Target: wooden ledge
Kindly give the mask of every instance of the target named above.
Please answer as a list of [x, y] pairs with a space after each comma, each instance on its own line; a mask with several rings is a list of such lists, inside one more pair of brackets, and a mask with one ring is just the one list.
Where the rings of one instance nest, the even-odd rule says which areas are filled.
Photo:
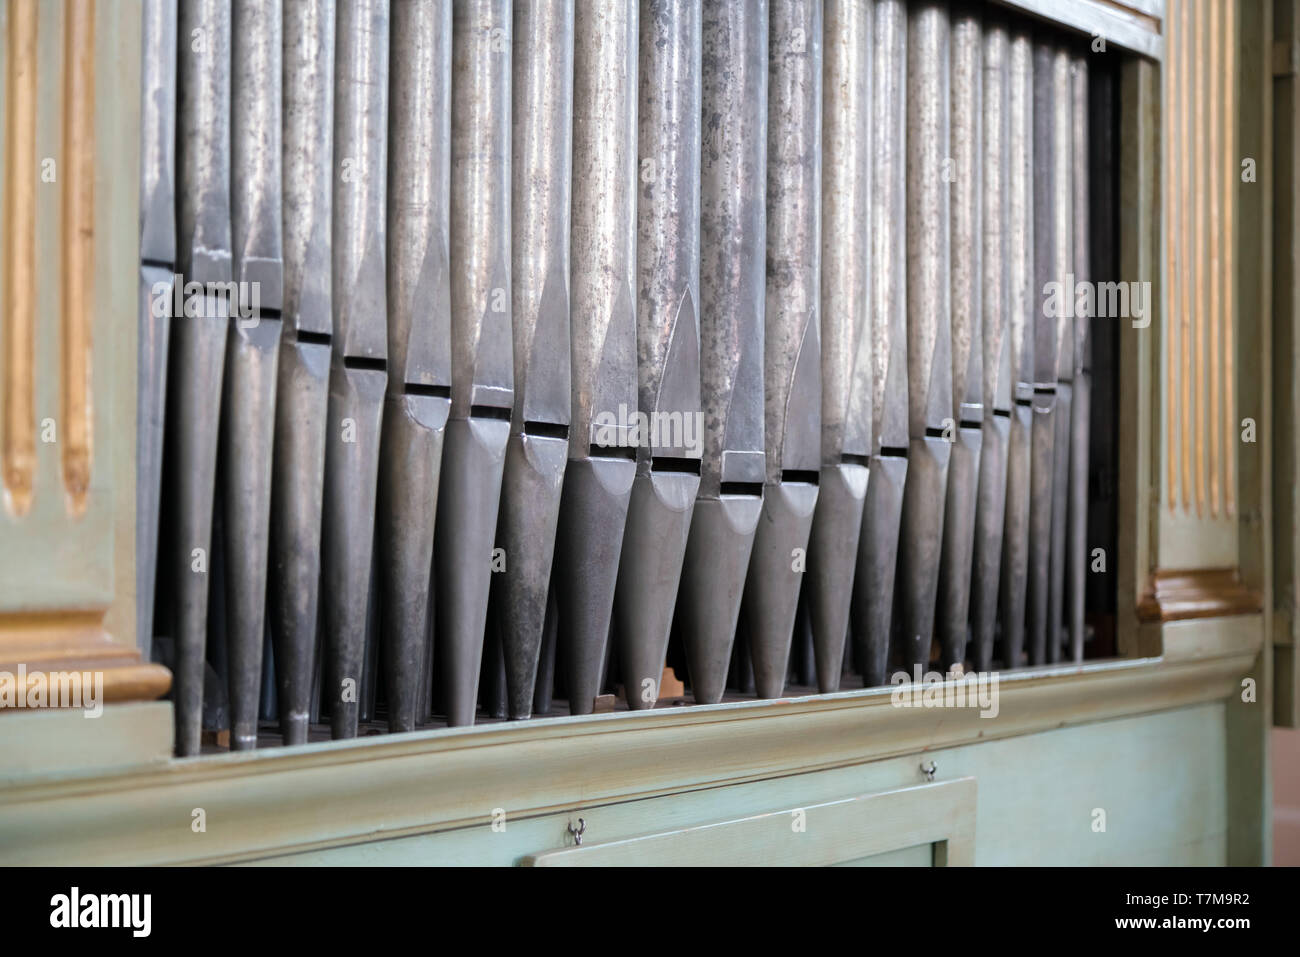
[[[48, 677], [62, 673], [87, 672], [103, 675], [102, 702], [153, 701], [167, 692], [171, 683], [171, 674], [165, 667], [142, 660], [137, 649], [114, 641], [104, 629], [99, 612], [82, 613], [34, 614], [0, 616], [0, 690], [13, 693], [7, 685], [17, 682], [20, 669], [29, 687], [41, 674]], [[9, 709], [0, 707], [0, 715]]]
[[1262, 597], [1242, 582], [1235, 568], [1158, 571], [1157, 569], [1137, 606], [1138, 619], [1144, 622], [1168, 622], [1192, 619], [1254, 614], [1262, 610]]
[[[1162, 711], [1223, 699], [1234, 693], [1257, 657], [1261, 638], [1256, 628], [1248, 642], [1207, 643], [1193, 659], [1127, 659], [1000, 673], [996, 716], [983, 717], [977, 708], [898, 706], [889, 687], [816, 696], [444, 729], [169, 761], [116, 770], [0, 780], [0, 863], [162, 864], [235, 862], [488, 824], [494, 808], [506, 809], [512, 820], [840, 767], [1110, 719]], [[197, 807], [207, 814], [207, 832], [196, 835], [191, 827]]]

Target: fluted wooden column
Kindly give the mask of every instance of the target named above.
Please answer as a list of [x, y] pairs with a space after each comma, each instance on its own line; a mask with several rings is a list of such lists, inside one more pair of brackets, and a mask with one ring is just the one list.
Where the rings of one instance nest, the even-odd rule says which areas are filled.
[[138, 98], [121, 93], [138, 88], [140, 17], [138, 4], [76, 0], [56, 3], [10, 0], [0, 7], [0, 197], [0, 692], [22, 667], [28, 673], [75, 671], [103, 672], [103, 701], [150, 700], [166, 692], [171, 678], [166, 669], [140, 660], [134, 622], [134, 504], [137, 196]]

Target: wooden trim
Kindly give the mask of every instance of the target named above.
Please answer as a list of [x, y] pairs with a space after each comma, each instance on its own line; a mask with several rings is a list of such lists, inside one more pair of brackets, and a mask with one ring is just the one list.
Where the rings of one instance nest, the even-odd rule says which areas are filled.
[[8, 683], [14, 682], [21, 666], [30, 684], [39, 675], [53, 675], [62, 672], [103, 673], [103, 699], [106, 703], [155, 700], [166, 693], [171, 683], [171, 673], [163, 666], [142, 661], [138, 649], [114, 641], [103, 628], [101, 613], [84, 613], [12, 615], [0, 615], [0, 689], [8, 690]]
[[35, 349], [35, 259], [37, 171], [36, 162], [37, 64], [37, 0], [13, 0], [9, 7], [6, 91], [3, 220], [4, 237], [3, 300], [0, 304], [0, 324], [3, 328], [3, 346], [0, 350], [0, 404], [2, 408], [0, 459], [3, 463], [2, 481], [5, 503], [12, 514], [22, 516], [30, 509], [34, 492], [36, 460], [35, 443], [36, 424], [33, 370]]
[[[927, 844], [932, 845], [935, 866], [974, 866], [977, 779], [965, 777], [949, 781], [903, 788], [624, 839], [559, 849], [523, 857], [520, 863], [526, 866], [615, 866], [632, 864], [643, 867], [709, 866], [723, 860], [728, 867], [793, 866], [828, 866]], [[805, 827], [797, 832], [790, 822], [802, 811]]]
[[1214, 569], [1155, 571], [1137, 607], [1138, 619], [1145, 622], [1168, 622], [1188, 619], [1230, 616], [1259, 613], [1263, 605], [1261, 596], [1242, 582], [1236, 568]]
[[91, 379], [93, 306], [90, 290], [94, 275], [95, 224], [94, 220], [95, 136], [95, 0], [78, 0], [66, 6], [63, 108], [62, 336], [61, 350], [62, 462], [63, 480], [71, 514], [84, 514], [91, 477], [92, 406]]
[[[1217, 647], [1209, 634], [1187, 658], [1126, 660], [1034, 669], [1000, 675], [997, 717], [984, 718], [976, 708], [895, 707], [889, 688], [818, 696], [449, 729], [170, 761], [107, 772], [10, 779], [0, 790], [0, 863], [154, 864], [236, 862], [489, 824], [494, 808], [505, 806], [511, 821], [654, 797], [811, 772], [1225, 699], [1234, 694], [1259, 653], [1259, 628], [1243, 639]], [[195, 834], [193, 811], [205, 811], [207, 832]]]

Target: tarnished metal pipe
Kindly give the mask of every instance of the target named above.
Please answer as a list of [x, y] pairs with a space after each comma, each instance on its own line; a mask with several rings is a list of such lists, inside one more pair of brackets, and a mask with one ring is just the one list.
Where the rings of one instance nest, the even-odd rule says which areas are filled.
[[871, 119], [872, 0], [827, 0], [824, 9], [820, 308], [821, 332], [821, 466], [818, 499], [809, 540], [804, 602], [812, 638], [817, 687], [824, 693], [838, 690], [842, 673], [852, 591], [868, 483], [873, 405], [873, 364], [870, 300]]
[[638, 406], [650, 434], [637, 441], [637, 469], [625, 530], [615, 600], [615, 636], [627, 702], [632, 709], [652, 708], [657, 698], [691, 518], [698, 489], [701, 453], [698, 302], [699, 246], [699, 179], [701, 110], [701, 0], [642, 0], [640, 14], [638, 125], [641, 186], [637, 211], [637, 286]]
[[903, 493], [908, 467], [908, 401], [906, 267], [906, 181], [907, 5], [901, 0], [877, 0], [874, 11], [871, 105], [872, 177], [868, 233], [870, 245], [870, 314], [872, 345], [872, 445], [869, 481], [851, 605], [851, 625], [866, 686], [882, 685], [886, 679]]
[[504, 550], [505, 569], [493, 575], [491, 596], [504, 663], [508, 717], [530, 718], [543, 639], [559, 508], [568, 451], [570, 415], [570, 199], [573, 102], [574, 0], [545, 0], [514, 4], [512, 208], [512, 308], [515, 400], [505, 465], [496, 545]]
[[970, 598], [971, 656], [975, 671], [985, 672], [991, 669], [998, 607], [998, 594], [1007, 485], [1007, 455], [1013, 405], [1010, 324], [1008, 317], [1010, 301], [1008, 244], [1010, 231], [1009, 202], [1010, 117], [1009, 102], [1009, 36], [1004, 22], [987, 22], [983, 39], [983, 137], [981, 287], [982, 318], [981, 329], [983, 418], [974, 535]]
[[1031, 665], [1055, 659], [1048, 649], [1057, 647], [1060, 620], [1052, 621], [1050, 593], [1054, 576], [1052, 556], [1054, 489], [1058, 476], [1056, 462], [1056, 417], [1062, 337], [1068, 318], [1051, 295], [1052, 287], [1063, 283], [1072, 264], [1073, 234], [1070, 219], [1071, 122], [1068, 54], [1048, 42], [1034, 44], [1034, 111], [1036, 200], [1034, 206], [1034, 289], [1035, 357], [1029, 523], [1029, 561], [1027, 624]]
[[511, 319], [511, 10], [509, 0], [456, 0], [453, 5], [453, 67], [450, 180], [452, 402], [445, 443], [435, 543], [437, 645], [443, 685], [443, 706], [450, 726], [474, 723], [503, 469], [514, 396]]
[[909, 669], [929, 664], [944, 521], [947, 478], [954, 429], [952, 395], [949, 185], [943, 170], [949, 156], [949, 22], [947, 3], [923, 2], [909, 7], [907, 84], [907, 342], [909, 418], [908, 474], [904, 495], [898, 562], [902, 659]]
[[330, 713], [334, 738], [356, 736], [368, 617], [378, 464], [384, 397], [387, 382], [386, 211], [389, 12], [387, 0], [342, 0], [338, 3], [334, 115], [334, 176], [332, 200], [332, 300], [334, 336], [327, 421], [322, 542], [322, 612], [327, 652], [322, 698]]
[[220, 453], [229, 692], [232, 750], [256, 748], [263, 656], [273, 449], [283, 293], [281, 158], [282, 9], [279, 0], [236, 0], [233, 6], [233, 38], [231, 135], [233, 268], [241, 305], [229, 327], [222, 412]]
[[[1073, 400], [1070, 433], [1068, 495], [1066, 617], [1070, 647], [1070, 660], [1078, 662], [1083, 658], [1086, 577], [1090, 557], [1087, 542], [1088, 473], [1091, 389], [1091, 315], [1086, 313], [1075, 317], [1074, 336]], [[1088, 71], [1086, 57], [1076, 55], [1072, 60], [1072, 113], [1073, 135], [1072, 171], [1073, 207], [1073, 269], [1077, 282], [1091, 282], [1090, 247], [1088, 125]]]
[[742, 607], [743, 623], [752, 656], [756, 693], [763, 698], [778, 697], [783, 692], [818, 487], [821, 458], [821, 372], [820, 337], [822, 0], [792, 0], [777, 4], [772, 11], [768, 105], [767, 254], [764, 381], [765, 394], [766, 473], [763, 508], [754, 543]]
[[288, 3], [284, 12], [283, 136], [283, 241], [284, 287], [271, 498], [270, 536], [271, 548], [269, 601], [274, 650], [278, 716], [286, 745], [306, 743], [316, 656], [322, 510], [332, 323], [331, 244], [335, 6], [333, 0]]
[[1034, 198], [1035, 194], [1034, 149], [1033, 46], [1029, 33], [1017, 29], [1009, 46], [1008, 225], [1007, 244], [1010, 359], [1014, 396], [1008, 443], [1005, 519], [999, 593], [999, 613], [1003, 639], [1003, 663], [1011, 669], [1022, 665], [1025, 639], [1025, 612], [1029, 556], [1030, 456], [1032, 441], [1032, 413], [1036, 318], [1041, 301], [1035, 293]]
[[136, 550], [137, 630], [141, 655], [147, 659], [151, 652], [158, 550], [168, 351], [172, 320], [177, 248], [175, 192], [175, 169], [177, 58], [177, 0], [146, 0], [142, 5], [141, 107], [140, 122], [140, 249], [138, 359]]
[[951, 70], [950, 300], [951, 306], [952, 447], [950, 456], [937, 601], [943, 666], [949, 670], [965, 664], [975, 521], [985, 412], [983, 366], [983, 241], [984, 154], [983, 131], [983, 39], [980, 14], [963, 7], [952, 19], [950, 40]]
[[409, 731], [424, 718], [426, 660], [432, 653], [429, 602], [437, 499], [451, 389], [449, 222], [452, 31], [451, 8], [446, 4], [399, 3], [393, 8], [388, 129], [388, 376], [380, 451], [377, 524], [382, 604], [383, 667], [390, 731]]
[[558, 663], [572, 714], [590, 714], [603, 679], [624, 530], [636, 466], [633, 447], [619, 442], [620, 430], [596, 427], [637, 406], [636, 274], [638, 9], [636, 0], [608, 3], [575, 5], [571, 254], [571, 425], [553, 569]]
[[724, 692], [746, 576], [760, 512], [764, 476], [763, 335], [765, 266], [768, 46], [768, 0], [725, 0], [705, 5], [703, 28], [703, 147], [701, 161], [701, 258], [700, 277], [701, 399], [704, 421], [700, 490], [690, 528], [675, 622], [684, 643], [694, 699], [701, 703], [717, 703]]
[[182, 756], [197, 754], [200, 747], [208, 605], [212, 522], [222, 385], [231, 304], [229, 300], [232, 278], [230, 184], [230, 126], [231, 9], [222, 0], [197, 0], [180, 7], [179, 36], [203, 39], [179, 59], [177, 162], [178, 184], [178, 267], [184, 281], [202, 283], [205, 291], [185, 301], [185, 317], [173, 323], [170, 348], [165, 464], [169, 493], [170, 553], [166, 559], [174, 596], [176, 750]]

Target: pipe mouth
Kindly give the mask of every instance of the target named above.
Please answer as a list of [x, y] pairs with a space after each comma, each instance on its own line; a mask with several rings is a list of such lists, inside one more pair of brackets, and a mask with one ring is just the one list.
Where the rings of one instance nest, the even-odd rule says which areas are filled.
[[298, 330], [296, 334], [296, 339], [299, 343], [306, 344], [313, 344], [330, 345], [332, 341], [332, 337], [330, 333], [318, 332], [302, 330]]
[[451, 399], [451, 388], [447, 385], [436, 385], [420, 383], [404, 383], [403, 388], [403, 394]]
[[719, 488], [719, 495], [762, 497], [763, 492], [763, 483], [737, 482], [722, 482]]
[[529, 436], [568, 440], [569, 434], [569, 426], [565, 424], [536, 421], [524, 421], [523, 426], [523, 434]]
[[781, 480], [782, 484], [801, 483], [816, 486], [820, 483], [820, 472], [816, 470], [798, 470], [788, 469], [781, 472]]
[[870, 459], [869, 455], [853, 453], [842, 453], [840, 457], [840, 465], [858, 465], [869, 468]]
[[381, 358], [362, 356], [345, 356], [343, 359], [343, 366], [348, 369], [382, 371], [386, 371], [386, 360]]
[[472, 405], [469, 414], [469, 418], [491, 419], [509, 421], [512, 416], [512, 410], [509, 408], [494, 406], [482, 405]]
[[906, 459], [908, 455], [908, 451], [907, 447], [882, 446], [879, 453], [880, 458], [895, 458]]
[[636, 461], [636, 449], [632, 446], [597, 446], [593, 445], [587, 454], [590, 459]]
[[673, 456], [651, 456], [651, 472], [688, 474], [699, 476], [701, 471], [701, 460], [697, 458], [688, 458]]

